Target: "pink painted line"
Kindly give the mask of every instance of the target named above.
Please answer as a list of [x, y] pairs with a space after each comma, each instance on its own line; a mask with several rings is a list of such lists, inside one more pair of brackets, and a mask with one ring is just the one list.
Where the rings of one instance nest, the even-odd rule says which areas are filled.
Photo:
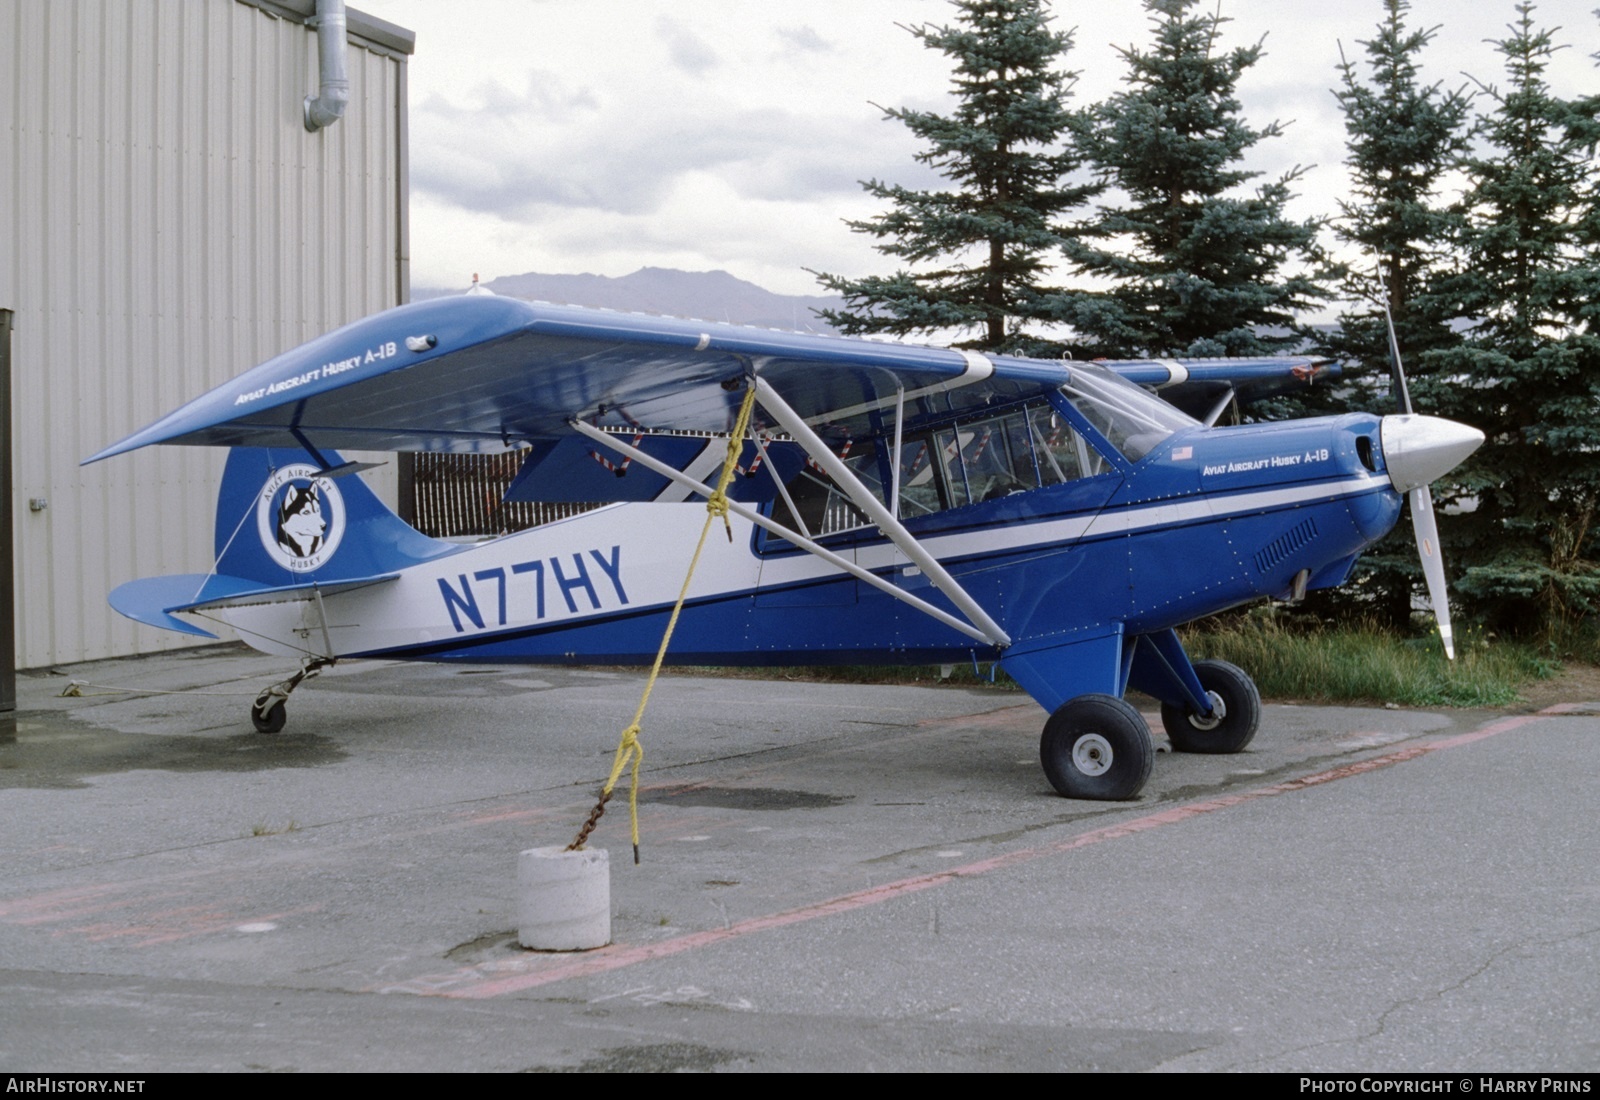
[[134, 946], [145, 947], [200, 936], [232, 931], [244, 924], [255, 923], [276, 923], [293, 917], [319, 912], [325, 907], [322, 903], [316, 903], [287, 910], [251, 916], [232, 915], [211, 910], [201, 919], [194, 922], [188, 928], [173, 928], [157, 925], [141, 930], [145, 934], [145, 938], [135, 941]]
[[472, 826], [495, 824], [516, 821], [527, 821], [540, 820], [556, 816], [554, 810], [528, 809], [466, 814], [459, 818], [460, 823]]
[[[115, 895], [130, 888], [127, 884], [108, 883], [90, 886], [66, 888], [0, 902], [0, 921], [19, 924], [34, 923], [55, 919], [60, 912], [93, 911], [95, 907], [88, 904], [99, 899]], [[112, 907], [125, 903], [111, 902]]]
[[1591, 714], [1595, 713], [1595, 703], [1561, 703], [1545, 708], [1538, 713], [1542, 715]]
[[11, 923], [26, 926], [56, 924], [65, 921], [81, 920], [94, 915], [148, 907], [151, 903], [182, 896], [169, 892], [150, 896], [125, 896], [119, 899], [112, 899], [97, 905], [84, 904], [70, 907], [61, 907], [46, 913], [7, 921]]
[[1535, 714], [1502, 719], [1475, 730], [1245, 792], [1194, 801], [1084, 833], [1055, 844], [1019, 850], [934, 873], [912, 877], [793, 909], [737, 922], [723, 929], [691, 933], [653, 944], [605, 947], [539, 971], [476, 980], [473, 969], [387, 988], [454, 999], [488, 999], [575, 978], [596, 975], [714, 945], [748, 935], [864, 908], [962, 879], [1119, 839], [1262, 799], [1299, 792], [1334, 781], [1383, 769], [1436, 752], [1480, 741], [1556, 715], [1554, 708]]

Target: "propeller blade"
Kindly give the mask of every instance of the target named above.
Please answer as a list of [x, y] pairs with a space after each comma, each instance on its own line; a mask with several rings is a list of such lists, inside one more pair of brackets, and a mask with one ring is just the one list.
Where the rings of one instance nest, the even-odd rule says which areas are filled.
[[1429, 482], [1467, 458], [1483, 441], [1484, 435], [1475, 429], [1430, 417], [1414, 417], [1391, 312], [1386, 301], [1384, 313], [1391, 356], [1394, 388], [1401, 417], [1385, 418], [1385, 425], [1394, 420], [1392, 448], [1386, 439], [1385, 456], [1397, 487], [1408, 495], [1419, 556], [1441, 640], [1448, 659], [1455, 659], [1447, 586]]
[[1400, 414], [1412, 414], [1413, 410], [1403, 370], [1397, 336], [1389, 307], [1386, 301], [1383, 308], [1391, 356], [1392, 377]]
[[1448, 659], [1455, 660], [1452, 628], [1444, 569], [1430, 489], [1425, 485], [1408, 492], [1414, 530], [1429, 596], [1442, 642]]

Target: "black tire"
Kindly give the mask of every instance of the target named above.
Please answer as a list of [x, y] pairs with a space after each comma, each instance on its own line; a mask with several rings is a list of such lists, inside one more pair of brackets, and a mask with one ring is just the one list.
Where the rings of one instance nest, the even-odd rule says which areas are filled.
[[263, 716], [257, 706], [251, 706], [251, 720], [257, 732], [265, 734], [274, 734], [279, 732], [286, 726], [286, 705], [280, 700], [272, 705]]
[[1138, 711], [1123, 700], [1110, 695], [1090, 694], [1071, 699], [1053, 713], [1043, 729], [1040, 752], [1042, 766], [1053, 787], [1064, 797], [1093, 800], [1127, 800], [1137, 797], [1149, 777], [1155, 755], [1149, 729]]
[[1257, 733], [1261, 715], [1261, 704], [1258, 690], [1249, 675], [1231, 663], [1215, 660], [1203, 660], [1194, 663], [1195, 673], [1223, 716], [1213, 722], [1199, 721], [1184, 704], [1164, 704], [1162, 709], [1163, 726], [1175, 751], [1203, 754], [1231, 754], [1243, 751]]

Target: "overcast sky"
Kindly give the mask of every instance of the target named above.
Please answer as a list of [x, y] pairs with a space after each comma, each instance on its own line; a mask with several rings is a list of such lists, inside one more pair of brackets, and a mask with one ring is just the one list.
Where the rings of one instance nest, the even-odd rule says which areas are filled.
[[[622, 275], [644, 266], [727, 271], [780, 293], [820, 293], [807, 268], [852, 275], [887, 272], [894, 266], [841, 222], [880, 212], [857, 182], [870, 177], [923, 188], [940, 182], [911, 160], [918, 144], [872, 105], [947, 108], [949, 62], [896, 25], [948, 22], [953, 10], [945, 0], [805, 0], [783, 4], [741, 0], [357, 0], [352, 6], [415, 31], [418, 44], [410, 65], [412, 278], [417, 286], [465, 286], [476, 271], [485, 279], [528, 271]], [[1222, 0], [1224, 46], [1265, 41], [1266, 54], [1238, 88], [1251, 124], [1284, 121], [1286, 134], [1257, 145], [1250, 166], [1273, 175], [1307, 164], [1296, 215], [1330, 214], [1343, 187], [1343, 127], [1332, 94], [1340, 43], [1355, 58], [1383, 12], [1379, 0]], [[1448, 85], [1503, 83], [1502, 60], [1491, 45], [1515, 16], [1513, 0], [1413, 0], [1411, 22], [1441, 29], [1423, 61], [1430, 77]], [[1148, 21], [1139, 0], [1055, 0], [1056, 27], [1077, 30], [1067, 67], [1081, 72], [1076, 100], [1092, 103], [1117, 90], [1124, 67], [1114, 47], [1148, 43]], [[1568, 45], [1551, 68], [1551, 84], [1567, 95], [1600, 87], [1598, 0], [1542, 0], [1535, 18]]]

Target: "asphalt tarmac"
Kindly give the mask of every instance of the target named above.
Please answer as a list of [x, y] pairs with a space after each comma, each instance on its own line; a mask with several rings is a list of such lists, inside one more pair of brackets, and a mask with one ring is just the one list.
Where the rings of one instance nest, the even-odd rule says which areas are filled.
[[[659, 683], [644, 725], [643, 865], [631, 865], [625, 803], [615, 801], [590, 843], [612, 853], [613, 945], [574, 955], [525, 952], [516, 944], [517, 853], [568, 841], [588, 811], [643, 684], [642, 673], [600, 670], [355, 663], [330, 670], [295, 693], [282, 734], [255, 734], [245, 712], [252, 695], [291, 669], [240, 649], [212, 649], [19, 675], [17, 738], [0, 746], [0, 1072], [678, 1070], [991, 1070], [1592, 1071], [1600, 1067], [1599, 704], [1525, 714], [1269, 705], [1256, 743], [1230, 757], [1159, 753], [1150, 785], [1135, 803], [1082, 803], [1057, 798], [1037, 765], [1042, 712], [1023, 696], [990, 690], [839, 685], [672, 675]], [[103, 694], [112, 685], [181, 694]]]

